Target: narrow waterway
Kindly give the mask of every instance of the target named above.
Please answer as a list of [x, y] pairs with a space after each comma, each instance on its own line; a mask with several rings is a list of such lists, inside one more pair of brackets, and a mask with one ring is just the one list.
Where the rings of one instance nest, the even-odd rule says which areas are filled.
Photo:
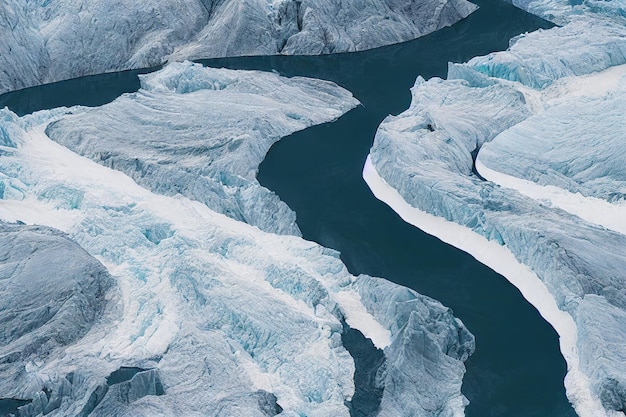
[[317, 57], [266, 57], [202, 61], [207, 65], [234, 68], [275, 70], [284, 75], [302, 75], [331, 80], [350, 90], [364, 104], [333, 123], [318, 126], [296, 133], [274, 145], [261, 166], [258, 178], [261, 184], [275, 191], [295, 212], [304, 237], [340, 251], [351, 273], [381, 276], [435, 298], [452, 308], [476, 336], [477, 350], [468, 362], [463, 392], [472, 402], [466, 411], [468, 417], [513, 416], [559, 417], [576, 415], [565, 396], [563, 382], [567, 366], [559, 351], [558, 335], [507, 280], [476, 261], [470, 256], [406, 224], [390, 209], [373, 196], [361, 178], [361, 171], [378, 125], [387, 115], [400, 113], [410, 105], [410, 88], [419, 74], [425, 78], [446, 76], [448, 62], [464, 62], [472, 57], [507, 48], [510, 37], [542, 27], [551, 27], [548, 23], [500, 1], [479, 1], [481, 8], [467, 19], [451, 27], [412, 42], [359, 53]]
[[[398, 114], [410, 105], [410, 89], [417, 75], [445, 77], [448, 61], [463, 62], [474, 56], [506, 48], [511, 36], [551, 25], [498, 0], [481, 0], [479, 10], [454, 26], [412, 42], [359, 53], [309, 57], [250, 57], [201, 61], [207, 65], [243, 69], [275, 70], [286, 76], [300, 75], [332, 80], [350, 90], [364, 104], [333, 123], [314, 127], [286, 138], [274, 145], [261, 166], [258, 178], [263, 185], [273, 190], [297, 213], [298, 223], [305, 237], [341, 251], [342, 258], [352, 273], [381, 276], [435, 298], [452, 308], [476, 336], [477, 351], [468, 361], [463, 393], [472, 401], [466, 412], [469, 417], [512, 416], [562, 417], [575, 415], [565, 396], [563, 381], [566, 369], [555, 332], [505, 279], [462, 252], [406, 224], [387, 206], [375, 199], [361, 178], [361, 171], [378, 125], [389, 114]], [[106, 74], [24, 90], [0, 96], [0, 107], [6, 105], [19, 114], [65, 105], [101, 105], [126, 92], [135, 91], [139, 86], [136, 74], [143, 71], [131, 71], [113, 74]]]

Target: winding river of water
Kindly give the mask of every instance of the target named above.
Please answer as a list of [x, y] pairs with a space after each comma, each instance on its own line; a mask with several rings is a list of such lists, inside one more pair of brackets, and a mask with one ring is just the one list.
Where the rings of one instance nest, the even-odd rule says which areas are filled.
[[[575, 415], [565, 396], [563, 381], [566, 369], [555, 332], [506, 280], [464, 253], [406, 224], [390, 209], [373, 196], [360, 176], [378, 124], [388, 115], [400, 113], [410, 105], [410, 88], [418, 75], [445, 77], [448, 61], [463, 62], [474, 56], [507, 48], [510, 37], [551, 24], [496, 0], [481, 0], [479, 10], [458, 24], [411, 42], [358, 53], [305, 57], [252, 57], [204, 60], [205, 65], [244, 69], [275, 70], [286, 76], [300, 75], [331, 80], [350, 90], [363, 104], [335, 122], [298, 132], [274, 145], [261, 166], [258, 178], [262, 185], [273, 190], [295, 211], [304, 237], [340, 251], [351, 273], [381, 276], [439, 300], [454, 310], [476, 337], [477, 350], [468, 363], [462, 392], [471, 400], [466, 412], [468, 417], [511, 416], [563, 417]], [[6, 105], [19, 114], [65, 105], [102, 105], [123, 93], [137, 90], [139, 85], [136, 75], [144, 70], [100, 75], [28, 89], [0, 96], [0, 106]]]

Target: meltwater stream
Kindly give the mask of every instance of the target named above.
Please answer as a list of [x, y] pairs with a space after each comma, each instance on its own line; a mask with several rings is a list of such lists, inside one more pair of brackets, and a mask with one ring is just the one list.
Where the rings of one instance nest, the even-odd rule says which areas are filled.
[[[472, 401], [465, 412], [469, 417], [512, 416], [562, 417], [575, 415], [565, 396], [563, 385], [565, 363], [559, 352], [558, 336], [508, 281], [465, 254], [406, 224], [390, 209], [373, 196], [361, 178], [361, 171], [378, 125], [389, 114], [397, 114], [409, 107], [411, 87], [417, 75], [446, 77], [447, 61], [462, 62], [474, 56], [506, 48], [511, 37], [549, 24], [509, 5], [493, 0], [481, 0], [479, 10], [458, 24], [412, 42], [359, 53], [308, 57], [253, 57], [205, 60], [205, 65], [244, 69], [275, 70], [286, 76], [300, 75], [331, 80], [350, 90], [364, 104], [333, 123], [314, 127], [286, 138], [274, 145], [261, 167], [258, 178], [263, 185], [273, 190], [295, 211], [304, 237], [340, 251], [351, 273], [381, 276], [438, 299], [453, 310], [476, 336], [477, 350], [468, 362], [463, 392]], [[102, 105], [123, 93], [138, 90], [137, 70], [114, 74], [104, 74], [20, 91], [0, 96], [0, 107], [6, 105], [19, 114], [62, 105]]]

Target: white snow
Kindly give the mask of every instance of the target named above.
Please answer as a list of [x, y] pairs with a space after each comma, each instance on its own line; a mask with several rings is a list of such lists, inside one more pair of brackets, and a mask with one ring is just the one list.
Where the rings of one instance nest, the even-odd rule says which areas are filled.
[[626, 235], [626, 202], [613, 204], [596, 197], [586, 197], [579, 193], [573, 193], [552, 185], [541, 185], [493, 170], [483, 164], [479, 155], [476, 164], [477, 171], [486, 179], [502, 186], [513, 189], [536, 200], [548, 202], [554, 206], [569, 212], [591, 223], [597, 224]]
[[353, 290], [345, 290], [336, 294], [335, 298], [342, 309], [346, 317], [346, 321], [350, 327], [363, 330], [361, 330], [365, 337], [369, 338], [377, 348], [382, 350], [391, 344], [391, 332], [385, 328], [368, 312], [361, 302], [359, 294]]

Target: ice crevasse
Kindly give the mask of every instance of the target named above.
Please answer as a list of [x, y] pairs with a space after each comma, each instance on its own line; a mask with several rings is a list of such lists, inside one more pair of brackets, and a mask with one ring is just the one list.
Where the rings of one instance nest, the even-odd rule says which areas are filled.
[[[0, 344], [0, 408], [21, 415], [142, 415], [349, 416], [348, 403], [355, 393], [354, 361], [341, 340], [347, 328], [358, 329], [385, 355], [375, 383], [382, 391], [378, 415], [461, 416], [466, 402], [460, 391], [465, 359], [473, 352], [473, 335], [440, 303], [382, 279], [350, 275], [335, 252], [293, 235], [270, 233], [226, 215], [233, 214], [186, 192], [187, 171], [240, 179], [213, 183], [214, 189], [222, 187], [225, 206], [239, 200], [232, 189], [243, 188], [268, 195], [250, 174], [270, 144], [254, 134], [255, 129], [271, 129], [273, 140], [309, 125], [335, 119], [357, 103], [348, 92], [330, 83], [256, 72], [207, 69], [191, 63], [174, 64], [141, 80], [144, 88], [101, 108], [61, 108], [18, 117], [6, 109], [0, 111], [1, 156], [0, 253], [5, 260], [0, 271], [1, 333], [11, 336]], [[248, 119], [271, 108], [272, 127], [234, 123], [229, 117], [211, 119], [210, 132], [237, 127], [239, 134], [228, 154], [221, 153], [224, 143], [204, 145], [188, 139], [201, 128], [192, 123], [201, 104]], [[114, 127], [94, 137], [103, 120], [110, 122], [123, 116], [131, 138], [127, 153], [102, 159], [97, 141], [109, 138], [109, 149], [119, 149]], [[171, 168], [180, 150], [158, 129], [183, 138], [177, 145], [213, 157], [188, 160], [188, 165], [164, 174], [155, 165]], [[175, 193], [160, 181], [165, 175], [178, 178]], [[78, 124], [86, 131], [77, 142], [66, 142]], [[11, 305], [4, 294], [22, 293], [21, 306]], [[243, 172], [234, 170], [233, 160], [250, 162]], [[89, 157], [84, 157], [50, 139], [49, 135]], [[142, 125], [149, 134], [134, 137]], [[269, 79], [275, 87], [270, 94], [265, 88]], [[246, 95], [237, 89], [239, 84], [246, 84]], [[173, 109], [184, 104], [187, 114]], [[302, 110], [294, 103], [309, 103]], [[292, 102], [288, 110], [279, 102]]]
[[621, 16], [587, 10], [570, 18], [565, 26], [518, 36], [507, 51], [474, 58], [465, 64], [450, 64], [447, 79], [416, 80], [410, 108], [399, 116], [390, 116], [380, 125], [363, 174], [374, 193], [398, 212], [405, 220], [466, 251], [510, 280], [556, 329], [560, 336], [561, 350], [567, 362], [566, 391], [579, 416], [621, 415], [626, 406], [626, 373], [623, 366], [626, 355], [626, 241], [624, 222], [624, 139], [626, 80], [626, 29]]

